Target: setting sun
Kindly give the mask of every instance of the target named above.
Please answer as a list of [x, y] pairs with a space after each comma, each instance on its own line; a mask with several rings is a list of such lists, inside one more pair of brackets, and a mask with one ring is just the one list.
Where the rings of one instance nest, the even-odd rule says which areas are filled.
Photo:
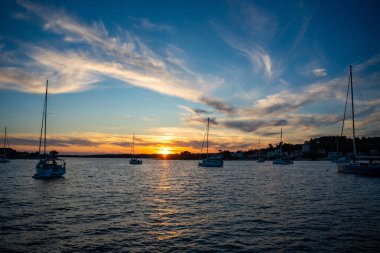
[[170, 154], [170, 149], [168, 148], [161, 148], [159, 151], [159, 153], [163, 155], [167, 155]]

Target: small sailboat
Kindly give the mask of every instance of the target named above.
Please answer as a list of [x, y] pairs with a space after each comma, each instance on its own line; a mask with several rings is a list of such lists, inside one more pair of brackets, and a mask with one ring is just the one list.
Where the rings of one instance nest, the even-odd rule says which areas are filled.
[[8, 151], [9, 149], [9, 143], [7, 141], [7, 129], [5, 126], [4, 141], [3, 152], [3, 156], [4, 157], [0, 158], [0, 163], [8, 163], [11, 161], [5, 157], [7, 157], [6, 155], [7, 145], [8, 147]]
[[[48, 80], [46, 83], [46, 87], [44, 105], [40, 136], [39, 149], [40, 158], [36, 166], [36, 172], [33, 177], [37, 179], [46, 179], [55, 178], [63, 176], [66, 172], [66, 165], [65, 161], [56, 157], [52, 154], [50, 155], [46, 154], [46, 148], [47, 140], [46, 136], [47, 126], [47, 106], [48, 84]], [[43, 145], [44, 149], [43, 154], [41, 157], [41, 152], [42, 140], [43, 134], [44, 136]]]
[[208, 144], [209, 126], [210, 119], [209, 117], [207, 121], [206, 136], [206, 159], [205, 159], [198, 163], [199, 166], [204, 167], [223, 167], [223, 161], [221, 156], [216, 156], [214, 155], [209, 157], [208, 150]]
[[258, 143], [259, 150], [257, 162], [260, 163], [261, 163], [265, 162], [265, 158], [263, 157], [261, 157], [261, 153], [260, 138], [259, 141], [259, 145]]
[[273, 160], [273, 164], [282, 165], [289, 165], [294, 163], [293, 161], [286, 157], [283, 157], [282, 150], [282, 143], [283, 145], [282, 138], [282, 129], [281, 127], [280, 142], [280, 158], [278, 159]]
[[[365, 157], [361, 156], [361, 157], [357, 156], [357, 153], [355, 139], [355, 128], [354, 105], [353, 89], [352, 70], [352, 65], [350, 65], [349, 82], [347, 90], [346, 105], [347, 107], [347, 101], [349, 93], [349, 90], [351, 90], [351, 102], [352, 124], [353, 150], [353, 154], [352, 161], [346, 162], [348, 161], [337, 163], [337, 171], [341, 173], [356, 174], [364, 175], [369, 176], [380, 176], [380, 157], [373, 156], [371, 157]], [[341, 136], [343, 133], [344, 124], [345, 118], [345, 113], [344, 115]], [[346, 113], [346, 107], [345, 110]]]
[[142, 164], [142, 160], [135, 158], [134, 157], [134, 146], [135, 134], [133, 134], [133, 140], [131, 148], [132, 157], [129, 162], [131, 164], [136, 164], [134, 165], [138, 164], [136, 165]]

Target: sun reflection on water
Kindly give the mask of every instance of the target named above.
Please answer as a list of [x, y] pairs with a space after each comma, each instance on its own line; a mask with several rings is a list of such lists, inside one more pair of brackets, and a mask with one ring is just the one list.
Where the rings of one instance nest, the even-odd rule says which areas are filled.
[[172, 197], [179, 189], [180, 185], [176, 182], [172, 180], [171, 176], [172, 172], [171, 161], [162, 160], [158, 175], [157, 184], [155, 188], [156, 193], [153, 195], [156, 197], [149, 200], [153, 212], [149, 213], [149, 218], [153, 221], [154, 225], [149, 233], [158, 240], [167, 240], [184, 236], [189, 234], [187, 222], [180, 218], [180, 214], [184, 211], [177, 208], [176, 199]]

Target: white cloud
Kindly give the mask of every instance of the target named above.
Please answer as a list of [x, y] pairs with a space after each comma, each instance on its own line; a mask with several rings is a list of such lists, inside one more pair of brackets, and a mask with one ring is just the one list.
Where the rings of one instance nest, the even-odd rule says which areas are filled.
[[327, 75], [327, 70], [323, 68], [315, 68], [317, 69], [313, 69], [313, 71], [312, 71], [315, 76], [319, 77], [323, 77]]
[[270, 55], [265, 54], [263, 57], [263, 62], [265, 67], [266, 73], [269, 75], [267, 76], [272, 76], [272, 71], [271, 60], [269, 56]]

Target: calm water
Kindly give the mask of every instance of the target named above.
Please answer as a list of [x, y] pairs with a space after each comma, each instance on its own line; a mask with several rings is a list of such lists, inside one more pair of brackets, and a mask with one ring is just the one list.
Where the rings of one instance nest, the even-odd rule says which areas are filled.
[[128, 159], [67, 159], [68, 172], [65, 178], [45, 181], [33, 179], [35, 161], [27, 160], [13, 161], [9, 164], [0, 164], [0, 251], [46, 252], [61, 251], [164, 252], [209, 252], [298, 251], [377, 251], [380, 247], [380, 179], [336, 173], [335, 165], [329, 162], [299, 162], [285, 167], [268, 163], [260, 164], [249, 161], [226, 161], [224, 168], [199, 168], [196, 161], [167, 161], [145, 160], [143, 165], [128, 165]]

